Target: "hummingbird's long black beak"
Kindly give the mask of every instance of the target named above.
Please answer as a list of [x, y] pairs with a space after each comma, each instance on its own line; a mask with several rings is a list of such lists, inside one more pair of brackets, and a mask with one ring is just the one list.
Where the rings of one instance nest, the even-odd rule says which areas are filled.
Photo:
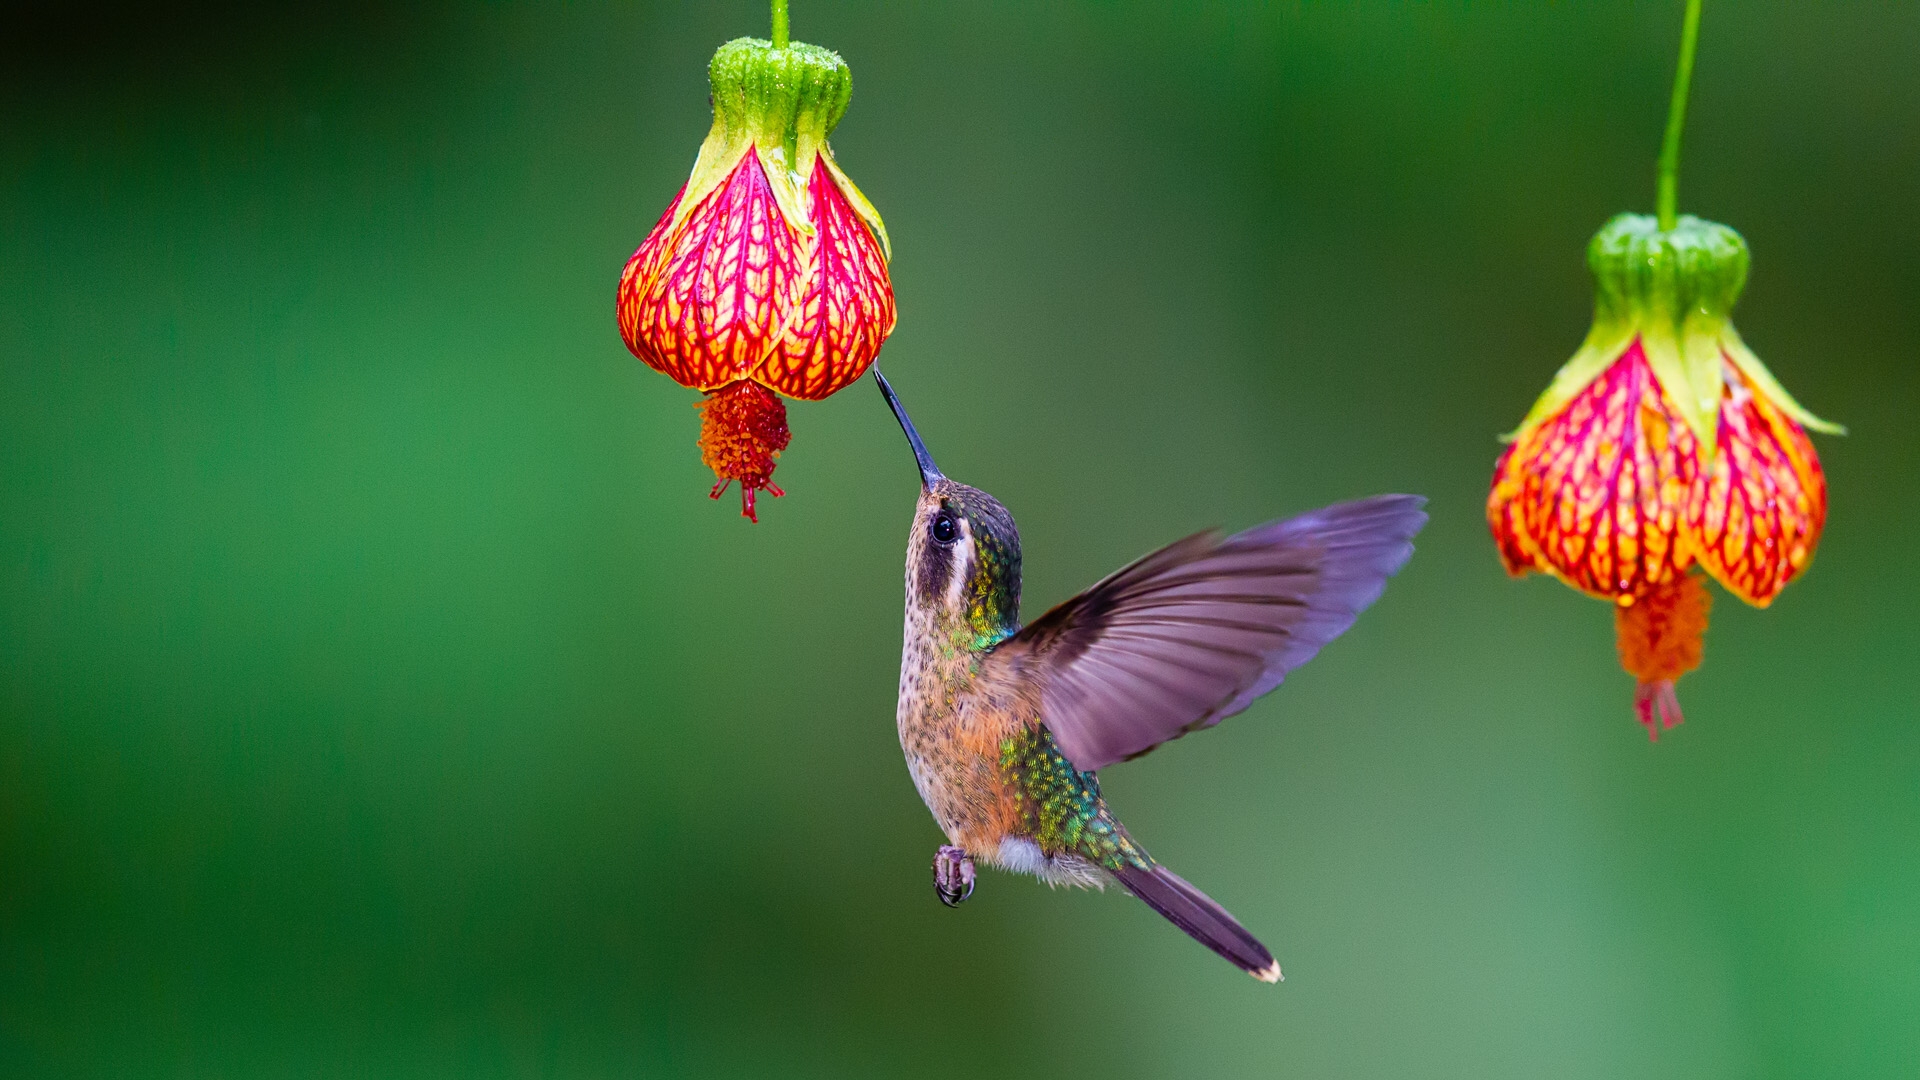
[[944, 478], [940, 472], [891, 386], [875, 364], [872, 370], [874, 379], [899, 423], [913, 451], [923, 482], [923, 488], [931, 488], [935, 482]]

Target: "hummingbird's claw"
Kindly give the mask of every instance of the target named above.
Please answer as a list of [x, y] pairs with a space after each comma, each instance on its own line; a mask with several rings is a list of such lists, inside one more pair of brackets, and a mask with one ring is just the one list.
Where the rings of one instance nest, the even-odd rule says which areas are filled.
[[960, 847], [944, 844], [938, 849], [933, 864], [935, 889], [941, 902], [950, 907], [956, 907], [970, 897], [974, 889], [976, 876], [974, 864], [969, 855]]

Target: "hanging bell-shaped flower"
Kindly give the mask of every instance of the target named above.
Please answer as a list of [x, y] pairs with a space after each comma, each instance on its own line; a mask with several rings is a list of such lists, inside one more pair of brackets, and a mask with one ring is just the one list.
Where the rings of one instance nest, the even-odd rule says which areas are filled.
[[709, 65], [714, 122], [689, 179], [624, 269], [616, 305], [621, 332], [630, 350], [648, 365], [707, 396], [702, 403], [701, 456], [716, 474], [715, 499], [735, 480], [741, 484], [743, 514], [754, 519], [756, 492], [783, 493], [771, 480], [776, 458], [790, 440], [782, 396], [821, 400], [858, 379], [873, 361], [896, 321], [887, 263], [889, 247], [882, 219], [834, 160], [826, 139], [849, 105], [851, 72], [839, 55], [817, 46], [743, 38], [722, 45]]
[[1763, 607], [1811, 561], [1827, 512], [1825, 480], [1806, 429], [1841, 431], [1800, 407], [1741, 340], [1729, 317], [1749, 272], [1749, 250], [1734, 229], [1687, 216], [1663, 230], [1654, 217], [1625, 214], [1602, 227], [1588, 249], [1598, 287], [1593, 328], [1515, 432], [1497, 465], [1487, 507], [1489, 523], [1509, 573], [1550, 572], [1579, 590], [1615, 603], [1620, 661], [1639, 682], [1635, 706], [1650, 735], [1681, 720], [1673, 682], [1699, 664], [1710, 597], [1688, 570], [1696, 564], [1744, 601]]

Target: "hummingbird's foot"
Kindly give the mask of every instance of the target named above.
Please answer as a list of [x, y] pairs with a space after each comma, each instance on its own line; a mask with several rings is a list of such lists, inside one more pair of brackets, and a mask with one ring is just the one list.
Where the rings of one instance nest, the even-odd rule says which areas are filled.
[[960, 847], [945, 844], [938, 849], [933, 863], [934, 879], [937, 896], [948, 907], [956, 907], [970, 897], [974, 889], [976, 876], [974, 863], [969, 855]]

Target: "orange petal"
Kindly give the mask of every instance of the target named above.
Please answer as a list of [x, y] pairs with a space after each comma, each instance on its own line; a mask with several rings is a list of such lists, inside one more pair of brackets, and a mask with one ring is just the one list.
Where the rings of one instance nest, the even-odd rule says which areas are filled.
[[1730, 362], [1723, 362], [1724, 385], [1715, 456], [1693, 483], [1684, 517], [1690, 545], [1703, 568], [1746, 603], [1763, 607], [1811, 562], [1826, 515], [1826, 486], [1817, 455], [1804, 429]]
[[649, 283], [668, 247], [666, 243], [675, 212], [685, 195], [687, 188], [683, 185], [641, 245], [624, 266], [617, 293], [617, 318], [623, 338], [631, 352], [657, 369], [679, 380], [678, 375], [647, 358], [640, 331], [643, 314], [643, 299]]
[[1494, 480], [1487, 507], [1488, 522], [1503, 564], [1509, 575], [1520, 577], [1536, 569], [1548, 569], [1536, 561], [1537, 545], [1527, 531], [1521, 495], [1525, 489], [1526, 474], [1514, 459], [1522, 444], [1516, 441], [1503, 452], [1496, 465]]
[[687, 216], [677, 229], [667, 227], [673, 208], [630, 261], [621, 285], [621, 321], [630, 349], [649, 365], [695, 389], [712, 390], [749, 376], [776, 345], [782, 328], [791, 318], [807, 244], [780, 210], [756, 152], [748, 152], [727, 179]]
[[873, 361], [895, 323], [896, 313], [886, 262], [876, 238], [857, 214], [823, 162], [817, 162], [808, 187], [808, 207], [816, 230], [803, 294], [794, 319], [776, 348], [755, 373], [755, 378], [793, 398], [822, 400], [858, 379]]
[[1638, 340], [1558, 412], [1533, 427], [1504, 453], [1497, 466], [1487, 508], [1489, 523], [1509, 572], [1517, 576], [1532, 570], [1553, 573], [1585, 593], [1611, 600], [1633, 597], [1677, 577], [1691, 562], [1691, 552], [1680, 542], [1681, 514], [1698, 466], [1695, 438], [1665, 397]]

